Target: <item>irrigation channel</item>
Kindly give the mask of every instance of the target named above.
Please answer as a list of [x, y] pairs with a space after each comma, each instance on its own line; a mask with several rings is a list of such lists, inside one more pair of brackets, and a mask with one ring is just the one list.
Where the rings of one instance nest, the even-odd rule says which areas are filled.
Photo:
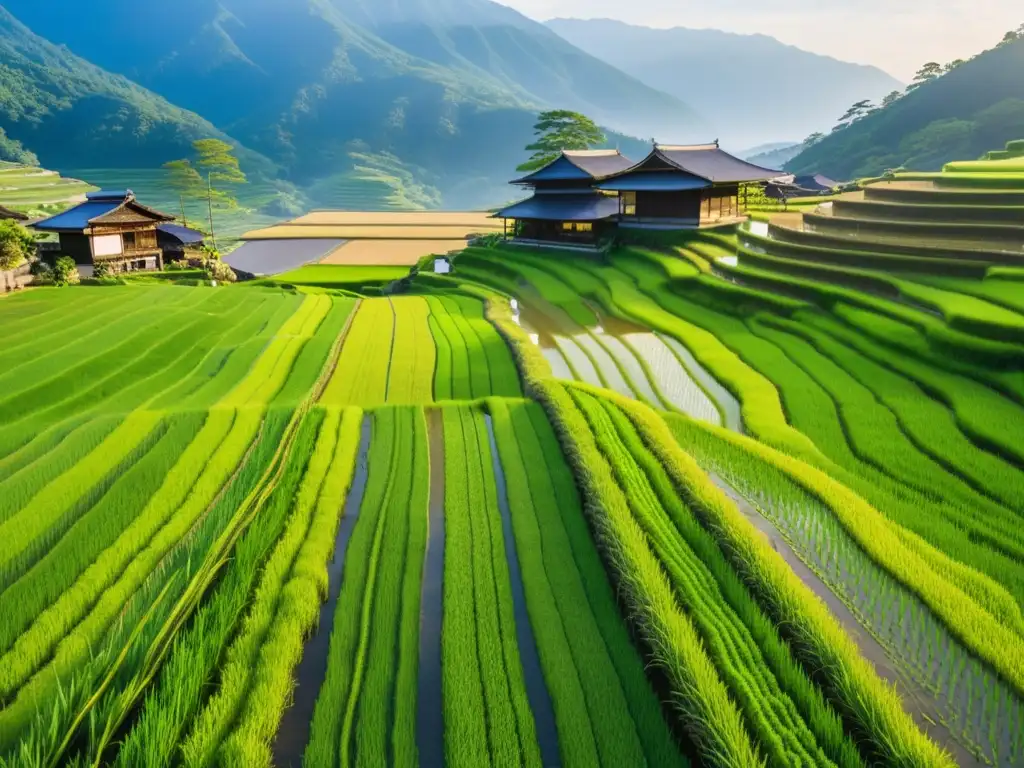
[[296, 671], [296, 685], [292, 704], [284, 713], [273, 747], [273, 763], [280, 768], [299, 768], [302, 764], [304, 751], [308, 742], [315, 705], [327, 671], [331, 635], [344, 572], [345, 559], [349, 542], [358, 519], [364, 496], [369, 472], [368, 458], [372, 435], [372, 419], [368, 415], [363, 418], [358, 458], [350, 490], [346, 499], [344, 513], [337, 532], [333, 556], [328, 568], [328, 597], [321, 607], [316, 631], [305, 643], [301, 661]]
[[[922, 601], [871, 560], [842, 527], [825, 505], [806, 492], [799, 503], [779, 503], [749, 480], [708, 456], [696, 456], [717, 485], [733, 498], [753, 524], [764, 533], [798, 576], [829, 606], [882, 678], [896, 682], [909, 712], [924, 730], [953, 754], [960, 765], [1019, 766], [1024, 758], [1024, 706], [1017, 695], [953, 636]], [[855, 631], [854, 622], [866, 631]]]
[[417, 743], [421, 764], [427, 766], [443, 766], [445, 758], [443, 715], [442, 638], [444, 566], [445, 558], [445, 455], [442, 411], [436, 409], [428, 410], [428, 423], [430, 466], [430, 491], [427, 547], [425, 559], [421, 594], [417, 714]]
[[508, 500], [506, 481], [494, 433], [492, 417], [486, 413], [485, 418], [502, 521], [503, 538], [510, 578], [518, 646], [524, 675], [527, 696], [534, 718], [542, 765], [546, 768], [554, 768], [561, 765], [559, 743], [553, 705], [544, 677], [537, 647], [528, 613]]
[[566, 317], [562, 311], [538, 298], [528, 308], [516, 300], [512, 305], [514, 321], [526, 332], [548, 361], [556, 378], [569, 381], [579, 381], [612, 390], [631, 398], [643, 401], [656, 408], [679, 411], [693, 418], [743, 432], [740, 402], [700, 364], [685, 345], [673, 338], [632, 323], [602, 314], [597, 308], [590, 306], [600, 324], [587, 329]]

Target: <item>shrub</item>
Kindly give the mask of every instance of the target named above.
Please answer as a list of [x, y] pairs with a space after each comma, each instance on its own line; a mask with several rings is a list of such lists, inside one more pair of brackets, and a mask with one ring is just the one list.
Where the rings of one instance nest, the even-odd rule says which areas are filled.
[[220, 282], [232, 283], [237, 281], [237, 276], [230, 266], [218, 259], [211, 258], [206, 261], [204, 267], [210, 279]]
[[0, 220], [0, 272], [16, 268], [35, 253], [35, 242], [33, 236], [23, 227], [13, 220]]
[[59, 286], [65, 286], [79, 283], [81, 278], [74, 260], [67, 256], [59, 256], [55, 262], [52, 271], [52, 280], [54, 285]]
[[102, 262], [95, 264], [93, 270], [93, 279], [102, 280], [111, 277], [111, 270], [109, 264]]

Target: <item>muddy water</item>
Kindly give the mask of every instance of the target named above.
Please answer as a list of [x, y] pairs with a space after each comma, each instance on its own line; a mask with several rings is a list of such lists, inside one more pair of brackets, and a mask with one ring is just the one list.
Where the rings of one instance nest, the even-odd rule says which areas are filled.
[[341, 586], [347, 548], [361, 508], [369, 470], [368, 457], [372, 433], [372, 419], [364, 417], [357, 463], [351, 487], [346, 498], [344, 512], [337, 534], [333, 557], [328, 566], [328, 598], [321, 607], [317, 629], [304, 646], [302, 659], [296, 671], [296, 684], [293, 703], [284, 713], [273, 747], [273, 764], [279, 768], [299, 768], [302, 764], [303, 753], [308, 742], [315, 704], [326, 673], [331, 634], [334, 624], [334, 617]]
[[486, 414], [486, 422], [501, 515], [504, 544], [510, 577], [519, 652], [524, 675], [527, 695], [534, 718], [543, 767], [552, 768], [561, 765], [558, 736], [552, 703], [542, 671], [537, 648], [527, 609], [508, 500], [506, 482], [494, 434], [492, 418]]
[[421, 764], [425, 766], [442, 766], [444, 762], [444, 741], [442, 663], [443, 580], [445, 556], [445, 461], [443, 420], [441, 410], [432, 410], [427, 413], [430, 444], [430, 483], [429, 530], [422, 585], [417, 706], [417, 744]]
[[[744, 515], [762, 534], [801, 580], [822, 600], [857, 646], [862, 656], [873, 665], [877, 674], [897, 689], [907, 711], [921, 730], [951, 754], [960, 766], [982, 766], [990, 763], [979, 758], [963, 743], [975, 741], [971, 736], [964, 737], [965, 730], [979, 731], [978, 727], [964, 729], [964, 724], [954, 726], [949, 724], [951, 712], [948, 701], [940, 694], [920, 684], [894, 656], [894, 647], [879, 640], [886, 636], [864, 611], [851, 609], [818, 573], [810, 567], [773, 522], [733, 486], [712, 471], [708, 477], [733, 500]], [[992, 753], [992, 763], [1002, 766], [1013, 765], [1011, 728], [1006, 728], [1006, 736], [997, 735], [999, 759]]]
[[535, 318], [528, 317], [520, 304], [516, 302], [513, 306], [513, 319], [529, 336], [532, 343], [540, 348], [541, 352], [549, 364], [555, 377], [563, 380], [574, 381], [575, 377], [555, 338], [549, 333], [543, 330], [544, 325], [535, 325]]

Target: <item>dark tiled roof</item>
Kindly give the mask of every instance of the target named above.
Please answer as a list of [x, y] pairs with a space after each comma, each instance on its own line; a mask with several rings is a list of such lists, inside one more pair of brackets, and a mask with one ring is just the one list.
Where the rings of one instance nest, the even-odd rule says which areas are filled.
[[706, 145], [682, 146], [656, 145], [653, 154], [679, 169], [704, 178], [714, 183], [731, 183], [769, 180], [782, 175], [782, 171], [768, 169], [744, 161], [722, 150], [716, 144]]
[[579, 194], [538, 194], [528, 199], [512, 205], [494, 214], [493, 218], [569, 221], [596, 221], [613, 217], [619, 213], [619, 202], [618, 197], [589, 193]]
[[547, 165], [528, 175], [512, 182], [514, 184], [529, 184], [548, 181], [587, 181], [613, 174], [631, 167], [634, 163], [616, 150], [591, 150], [587, 151], [563, 151], [560, 156]]
[[598, 189], [610, 191], [687, 191], [701, 189], [711, 186], [710, 182], [706, 179], [682, 172], [669, 170], [670, 171], [643, 171], [621, 175], [599, 182], [594, 186]]

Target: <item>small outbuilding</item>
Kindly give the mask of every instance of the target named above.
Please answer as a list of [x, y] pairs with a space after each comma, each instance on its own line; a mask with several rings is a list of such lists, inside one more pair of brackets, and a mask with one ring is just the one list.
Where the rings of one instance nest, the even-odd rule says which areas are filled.
[[132, 190], [121, 191], [103, 191], [88, 193], [86, 201], [57, 215], [32, 225], [37, 231], [57, 234], [60, 241], [60, 253], [72, 257], [79, 266], [93, 266], [100, 263], [107, 264], [113, 272], [162, 269], [165, 261], [157, 229], [174, 221], [174, 217], [143, 205], [137, 201]]

